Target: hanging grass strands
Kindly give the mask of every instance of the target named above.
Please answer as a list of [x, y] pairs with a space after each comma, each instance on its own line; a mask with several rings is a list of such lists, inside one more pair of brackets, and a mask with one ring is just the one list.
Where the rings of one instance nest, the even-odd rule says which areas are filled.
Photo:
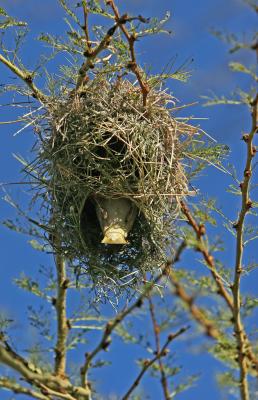
[[173, 240], [174, 222], [178, 215], [180, 199], [188, 194], [188, 183], [181, 161], [185, 141], [191, 140], [197, 132], [197, 128], [176, 120], [172, 115], [174, 100], [172, 96], [161, 90], [150, 90], [147, 107], [143, 109], [140, 89], [127, 80], [122, 81], [108, 80], [95, 77], [79, 95], [65, 102], [55, 99], [49, 106], [49, 124], [52, 130], [43, 139], [41, 147], [38, 170], [44, 171], [44, 175], [49, 177], [49, 190], [52, 206], [55, 211], [55, 227], [61, 236], [64, 250], [70, 260], [77, 260], [79, 265], [86, 269], [98, 280], [100, 275], [109, 275], [116, 280], [134, 270], [144, 273], [157, 268], [164, 259], [165, 240]]

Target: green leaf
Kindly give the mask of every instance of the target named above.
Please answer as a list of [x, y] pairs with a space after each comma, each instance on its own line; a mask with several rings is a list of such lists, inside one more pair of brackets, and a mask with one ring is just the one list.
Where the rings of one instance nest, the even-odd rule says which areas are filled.
[[171, 34], [173, 32], [171, 31], [162, 27], [167, 23], [170, 18], [170, 13], [171, 12], [167, 11], [163, 19], [159, 20], [158, 18], [151, 18], [148, 23], [148, 27], [139, 31], [136, 33], [136, 37], [144, 37], [144, 36], [156, 34], [161, 33]]
[[59, 0], [60, 5], [61, 5], [68, 15], [80, 26], [80, 22], [77, 16], [76, 15], [72, 10], [67, 4], [65, 0]]
[[0, 8], [0, 15], [7, 16], [7, 14], [5, 10], [1, 7]]
[[37, 240], [33, 239], [27, 242], [36, 250], [44, 252], [45, 250], [45, 246], [39, 243]]
[[229, 66], [232, 71], [240, 72], [251, 75], [254, 80], [257, 81], [258, 81], [258, 77], [255, 73], [254, 71], [249, 68], [248, 68], [242, 64], [238, 62], [233, 62], [229, 63]]

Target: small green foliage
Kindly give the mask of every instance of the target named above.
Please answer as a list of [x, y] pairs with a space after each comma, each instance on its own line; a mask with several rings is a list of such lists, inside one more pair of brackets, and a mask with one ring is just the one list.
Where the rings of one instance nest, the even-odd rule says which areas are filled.
[[180, 384], [176, 385], [172, 384], [171, 397], [172, 399], [176, 398], [177, 395], [187, 390], [188, 390], [194, 386], [196, 386], [196, 383], [200, 377], [200, 376], [196, 374], [194, 375], [189, 376]]
[[21, 273], [20, 278], [16, 278], [14, 281], [16, 285], [20, 288], [33, 294], [44, 299], [50, 300], [50, 299], [46, 292], [40, 289], [40, 285], [38, 281], [34, 280], [23, 273]]
[[256, 298], [252, 296], [244, 296], [243, 303], [243, 307], [245, 315], [246, 316], [251, 315], [254, 309], [258, 307], [258, 298]]
[[51, 311], [46, 311], [44, 306], [42, 305], [38, 307], [30, 306], [28, 308], [28, 319], [30, 323], [31, 326], [35, 328], [38, 332], [38, 334], [48, 341], [53, 341], [54, 336], [51, 330], [51, 318], [52, 316]]
[[236, 359], [237, 355], [236, 346], [235, 342], [231, 339], [225, 336], [220, 338], [220, 339], [214, 346], [210, 348], [210, 352], [218, 359], [230, 367], [237, 368], [237, 361]]
[[160, 20], [157, 18], [150, 18], [148, 22], [148, 27], [145, 29], [139, 30], [136, 35], [137, 38], [155, 34], [160, 33], [172, 34], [172, 31], [167, 29], [163, 28], [170, 18], [170, 13], [171, 12], [167, 11], [164, 17]]
[[0, 9], [0, 30], [4, 30], [11, 27], [26, 27], [27, 25], [27, 23], [22, 21], [20, 21], [8, 15], [2, 7]]
[[30, 240], [28, 243], [36, 250], [45, 252], [43, 251], [45, 251], [45, 246], [39, 243], [37, 240], [33, 239], [34, 240]]
[[2, 334], [6, 332], [10, 327], [14, 321], [6, 316], [5, 314], [1, 312], [0, 315], [0, 333]]
[[256, 81], [258, 81], [258, 77], [255, 72], [255, 68], [248, 68], [241, 63], [237, 62], [230, 62], [229, 65], [230, 69], [234, 72], [241, 72], [249, 75]]
[[237, 398], [239, 390], [239, 382], [235, 375], [233, 371], [226, 371], [228, 372], [220, 373], [216, 375], [217, 381], [219, 385], [225, 394], [225, 388], [229, 396], [234, 396], [234, 398]]
[[132, 325], [133, 324], [129, 322], [125, 324], [119, 324], [116, 329], [115, 331], [117, 335], [119, 335], [125, 343], [130, 343], [134, 344], [138, 343], [138, 340], [136, 336], [131, 333]]

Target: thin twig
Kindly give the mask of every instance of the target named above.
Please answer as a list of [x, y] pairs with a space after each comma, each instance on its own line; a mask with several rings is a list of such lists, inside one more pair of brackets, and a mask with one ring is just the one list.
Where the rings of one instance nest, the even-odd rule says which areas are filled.
[[86, 51], [88, 51], [89, 52], [91, 48], [91, 44], [89, 36], [88, 18], [88, 13], [87, 0], [85, 0], [83, 4], [84, 22], [84, 27], [83, 27], [85, 35], [86, 43]]
[[137, 377], [126, 393], [122, 398], [122, 400], [127, 400], [131, 394], [139, 384], [143, 376], [148, 369], [157, 361], [168, 354], [168, 347], [171, 342], [179, 336], [189, 329], [189, 327], [184, 327], [179, 330], [174, 334], [170, 334], [167, 339], [167, 340], [164, 345], [158, 353], [150, 360], [145, 360], [142, 369]]
[[247, 149], [246, 162], [244, 173], [244, 178], [240, 185], [242, 196], [242, 200], [241, 209], [236, 223], [234, 226], [236, 230], [236, 254], [234, 278], [232, 287], [233, 301], [233, 310], [234, 330], [237, 343], [237, 352], [238, 354], [237, 359], [240, 370], [240, 391], [242, 400], [249, 400], [249, 392], [247, 376], [248, 372], [248, 355], [250, 349], [247, 343], [246, 336], [241, 319], [241, 312], [240, 283], [241, 277], [243, 270], [242, 262], [243, 254], [243, 237], [244, 223], [246, 215], [252, 206], [252, 202], [249, 197], [250, 184], [252, 173], [252, 160], [256, 152], [253, 142], [254, 136], [257, 131], [258, 107], [258, 93], [252, 104], [252, 125], [250, 133], [243, 136], [243, 140], [245, 141]]
[[37, 87], [34, 83], [33, 80], [33, 74], [32, 74], [28, 71], [23, 71], [13, 63], [2, 55], [1, 53], [0, 55], [0, 62], [7, 66], [10, 70], [14, 73], [25, 82], [27, 86], [31, 89], [32, 93], [32, 96], [39, 100], [40, 102], [45, 104], [47, 99], [47, 96], [42, 93]]
[[117, 326], [119, 324], [130, 314], [137, 308], [141, 307], [144, 299], [148, 296], [155, 286], [162, 278], [166, 274], [167, 264], [162, 269], [161, 273], [151, 282], [146, 285], [142, 293], [134, 303], [129, 307], [120, 312], [114, 319], [109, 321], [106, 325], [101, 339], [100, 341], [93, 351], [85, 354], [85, 362], [81, 369], [81, 385], [86, 388], [88, 386], [87, 375], [89, 369], [93, 359], [99, 352], [108, 348], [111, 342], [110, 338], [111, 334]]
[[[154, 305], [150, 296], [148, 297], [149, 307], [152, 322], [155, 340], [156, 346], [156, 354], [159, 354], [161, 350], [160, 341], [160, 328], [156, 318]], [[161, 379], [161, 383], [164, 395], [165, 400], [170, 400], [171, 398], [169, 391], [166, 373], [161, 358], [159, 358], [158, 361]]]
[[[148, 83], [143, 79], [141, 70], [140, 69], [137, 63], [136, 58], [134, 45], [135, 45], [136, 38], [134, 34], [130, 34], [124, 24], [119, 24], [119, 27], [122, 31], [125, 37], [128, 42], [131, 59], [128, 65], [127, 66], [135, 75], [139, 83], [142, 92], [143, 100], [143, 106], [146, 107], [147, 101], [147, 97], [150, 90]], [[105, 3], [111, 7], [114, 13], [116, 22], [120, 21], [120, 16], [119, 11], [116, 5], [114, 0], [109, 0]]]
[[86, 59], [79, 70], [78, 78], [77, 79], [76, 88], [75, 92], [78, 92], [83, 86], [84, 85], [87, 73], [90, 69], [94, 68], [94, 62], [99, 53], [100, 53], [108, 47], [115, 32], [118, 26], [118, 22], [112, 27], [110, 28], [104, 37], [99, 44], [92, 49], [90, 49], [84, 52]]

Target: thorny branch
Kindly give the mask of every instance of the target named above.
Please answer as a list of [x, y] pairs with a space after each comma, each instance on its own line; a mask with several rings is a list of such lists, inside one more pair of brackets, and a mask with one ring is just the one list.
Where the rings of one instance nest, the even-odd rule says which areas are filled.
[[[167, 340], [163, 346], [157, 354], [150, 360], [145, 360], [142, 369], [137, 377], [131, 386], [126, 393], [122, 398], [122, 400], [128, 400], [131, 394], [139, 384], [143, 376], [148, 369], [157, 361], [168, 354], [169, 350], [168, 349], [169, 344], [175, 339], [189, 329], [189, 327], [184, 327], [179, 330], [174, 334], [170, 334], [167, 339]], [[170, 398], [169, 396], [168, 399]]]
[[[246, 215], [252, 206], [252, 202], [249, 196], [251, 176], [252, 176], [252, 160], [256, 153], [256, 149], [253, 143], [254, 136], [258, 129], [258, 93], [251, 104], [252, 112], [252, 124], [250, 133], [243, 136], [243, 139], [246, 144], [247, 155], [246, 156], [246, 163], [244, 173], [244, 178], [240, 185], [240, 187], [242, 194], [242, 200], [241, 209], [236, 223], [234, 226], [236, 230], [236, 257], [235, 264], [234, 279], [232, 287], [233, 303], [233, 313], [234, 329], [237, 345], [237, 352], [238, 354], [237, 359], [240, 370], [240, 391], [242, 400], [249, 400], [249, 393], [247, 376], [248, 372], [248, 358], [250, 358], [250, 348], [241, 319], [241, 308], [240, 285], [241, 276], [243, 271], [242, 259], [243, 257], [243, 237], [244, 223]], [[256, 366], [258, 369], [258, 362]]]
[[88, 13], [87, 0], [85, 0], [85, 2], [83, 4], [84, 21], [84, 25], [83, 27], [85, 35], [86, 45], [86, 51], [88, 51], [89, 52], [91, 48], [91, 44], [89, 35], [88, 18]]
[[[204, 225], [198, 224], [185, 203], [181, 200], [181, 207], [182, 211], [186, 218], [188, 223], [192, 227], [196, 234], [198, 250], [202, 253], [203, 257], [207, 264], [216, 283], [218, 288], [218, 292], [224, 299], [228, 305], [232, 313], [235, 325], [235, 317], [236, 313], [235, 309], [236, 299], [233, 292], [234, 288], [234, 283], [232, 287], [233, 297], [227, 291], [224, 286], [220, 276], [217, 272], [213, 256], [209, 252], [202, 237], [205, 235], [205, 229]], [[249, 360], [248, 364], [246, 362], [246, 370], [249, 365], [253, 369], [258, 371], [258, 361], [255, 355], [252, 350], [250, 343], [245, 332], [244, 333], [244, 328], [241, 323], [241, 330], [240, 328], [241, 336], [243, 341], [245, 358]], [[254, 148], [251, 143], [250, 148], [252, 151], [252, 158], [254, 154]], [[246, 203], [244, 204], [248, 204], [249, 200], [246, 196]], [[235, 334], [237, 338], [236, 328], [235, 326]], [[245, 212], [244, 217], [250, 206], [249, 207]], [[239, 301], [239, 311], [240, 309], [240, 299]], [[257, 106], [257, 99], [256, 101], [256, 108]], [[256, 112], [256, 119], [257, 117], [257, 110]], [[239, 285], [238, 287], [238, 293], [239, 291]], [[248, 185], [245, 187], [248, 188]], [[237, 258], [238, 261], [238, 255]], [[238, 333], [239, 336], [239, 330]]]
[[[160, 339], [160, 328], [156, 318], [155, 312], [155, 308], [152, 300], [150, 296], [148, 297], [149, 309], [150, 313], [152, 322], [155, 340], [156, 346], [156, 353], [159, 354], [161, 350]], [[166, 373], [161, 358], [159, 358], [158, 361], [161, 379], [161, 383], [164, 395], [164, 399], [166, 400], [170, 400], [171, 398], [169, 391]]]
[[229, 293], [225, 288], [220, 276], [216, 269], [216, 268], [213, 256], [209, 252], [203, 238], [205, 234], [205, 228], [203, 224], [198, 224], [192, 215], [189, 209], [185, 203], [181, 200], [181, 209], [186, 218], [188, 223], [192, 227], [196, 234], [198, 250], [202, 253], [203, 257], [207, 264], [213, 277], [218, 288], [218, 292], [224, 299], [232, 312], [233, 309], [233, 302], [232, 298]]
[[[112, 9], [114, 13], [116, 22], [119, 24], [119, 27], [122, 31], [125, 37], [128, 42], [131, 58], [131, 59], [127, 66], [135, 75], [139, 83], [142, 92], [143, 100], [143, 106], [145, 107], [147, 103], [147, 97], [150, 90], [148, 83], [143, 79], [141, 70], [140, 69], [137, 63], [136, 59], [135, 50], [134, 45], [135, 47], [136, 36], [128, 31], [124, 24], [119, 23], [121, 17], [120, 16], [119, 11], [116, 5], [114, 0], [107, 0], [106, 2]], [[139, 17], [144, 22], [146, 22], [145, 18]]]
[[86, 59], [79, 71], [76, 87], [76, 91], [79, 91], [87, 80], [87, 73], [90, 69], [94, 68], [94, 62], [99, 53], [100, 53], [108, 47], [117, 28], [120, 28], [124, 34], [128, 42], [131, 56], [131, 60], [127, 66], [136, 76], [142, 91], [143, 99], [143, 105], [146, 106], [147, 95], [148, 95], [150, 89], [149, 88], [147, 82], [144, 82], [139, 66], [137, 65], [135, 53], [134, 45], [136, 38], [133, 34], [130, 34], [125, 25], [128, 22], [138, 19], [142, 22], [147, 22], [147, 20], [140, 16], [138, 17], [130, 17], [126, 14], [120, 16], [118, 9], [115, 4], [113, 0], [111, 1], [107, 1], [107, 4], [110, 5], [114, 13], [115, 19], [115, 25], [109, 29], [104, 37], [99, 44], [92, 49], [91, 47], [91, 43], [89, 39], [88, 24], [88, 16], [87, 3], [85, 3], [83, 7], [84, 15], [84, 28], [86, 40], [86, 51], [83, 53]]

